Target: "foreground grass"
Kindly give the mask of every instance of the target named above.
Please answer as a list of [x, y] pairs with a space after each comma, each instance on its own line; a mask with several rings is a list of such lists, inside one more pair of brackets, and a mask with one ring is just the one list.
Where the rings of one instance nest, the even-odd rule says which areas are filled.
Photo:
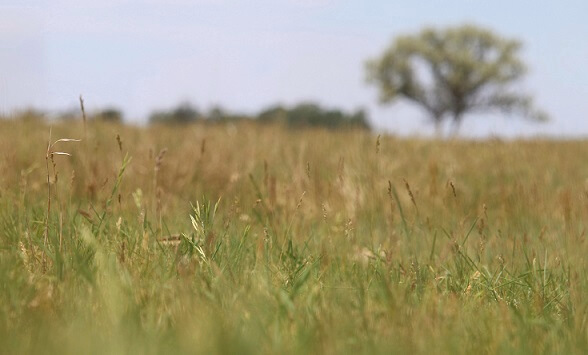
[[60, 142], [54, 147], [74, 156], [56, 156], [50, 165], [51, 211], [47, 222], [47, 173], [45, 160], [49, 127], [41, 122], [0, 122], [0, 346], [4, 353], [195, 353], [588, 353], [588, 270], [585, 222], [588, 215], [588, 142], [434, 142], [375, 137], [361, 132], [290, 131], [250, 125], [135, 128], [91, 123], [85, 130], [80, 123], [53, 126], [51, 139], [86, 138], [81, 142]]

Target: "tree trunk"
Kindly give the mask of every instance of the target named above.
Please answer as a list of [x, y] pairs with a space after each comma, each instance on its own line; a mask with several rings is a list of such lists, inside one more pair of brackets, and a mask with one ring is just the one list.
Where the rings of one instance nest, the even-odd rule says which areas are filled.
[[454, 114], [451, 127], [451, 138], [456, 138], [458, 135], [462, 120], [462, 115], [460, 114]]
[[435, 136], [437, 139], [441, 139], [443, 135], [442, 128], [442, 122], [439, 118], [435, 118], [434, 120], [435, 130]]
[[438, 140], [443, 138], [443, 129], [442, 125], [443, 121], [443, 115], [441, 115], [434, 111], [430, 110], [429, 109], [429, 114], [432, 121], [434, 125], [435, 132], [435, 136]]

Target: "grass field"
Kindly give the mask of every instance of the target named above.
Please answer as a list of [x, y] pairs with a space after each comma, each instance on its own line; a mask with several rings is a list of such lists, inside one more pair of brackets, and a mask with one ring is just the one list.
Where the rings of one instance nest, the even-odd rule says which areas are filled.
[[[588, 217], [588, 142], [525, 141], [501, 142], [434, 141], [380, 137], [364, 132], [288, 131], [276, 126], [236, 125], [133, 128], [96, 122], [53, 124], [50, 141], [74, 137], [82, 142], [57, 142], [48, 153], [49, 126], [41, 121], [0, 121], [0, 347], [2, 353], [130, 354], [135, 353], [234, 353], [245, 354], [320, 353], [428, 353], [470, 354], [475, 353], [588, 354], [588, 247], [585, 236]], [[50, 152], [71, 152], [71, 157]]]

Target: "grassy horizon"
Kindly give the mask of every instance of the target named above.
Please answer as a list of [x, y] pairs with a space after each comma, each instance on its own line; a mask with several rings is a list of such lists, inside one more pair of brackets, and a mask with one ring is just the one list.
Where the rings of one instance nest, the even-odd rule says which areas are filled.
[[70, 153], [46, 160], [50, 126], [42, 121], [0, 121], [0, 345], [6, 353], [468, 353], [586, 353], [588, 349], [588, 249], [585, 237], [588, 203], [588, 141], [479, 141], [403, 139], [361, 131], [292, 130], [246, 122], [240, 124], [134, 127], [98, 122], [55, 123], [51, 128], [51, 139], [83, 139], [79, 142], [56, 142], [53, 150]]

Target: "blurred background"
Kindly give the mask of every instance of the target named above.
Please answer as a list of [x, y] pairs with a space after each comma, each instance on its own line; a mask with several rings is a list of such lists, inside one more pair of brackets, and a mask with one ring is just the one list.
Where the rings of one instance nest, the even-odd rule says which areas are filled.
[[178, 107], [208, 114], [256, 115], [279, 105], [291, 107], [308, 101], [330, 110], [341, 110], [345, 116], [363, 114], [375, 130], [401, 135], [431, 136], [434, 130], [421, 110], [405, 103], [383, 106], [378, 103], [378, 89], [366, 83], [365, 62], [383, 52], [397, 35], [414, 33], [426, 26], [442, 27], [470, 23], [486, 27], [503, 36], [520, 40], [524, 45], [521, 55], [529, 70], [520, 88], [533, 95], [537, 102], [552, 118], [549, 122], [540, 124], [498, 115], [473, 115], [464, 120], [460, 135], [467, 137], [516, 137], [547, 136], [557, 138], [582, 138], [588, 136], [588, 20], [588, 2], [517, 1], [418, 0], [411, 2], [384, 0], [257, 0], [240, 1], [218, 0], [61, 0], [49, 1], [3, 0], [0, 4], [0, 116], [9, 117], [19, 110], [33, 109], [61, 116], [79, 112], [78, 96], [82, 93], [88, 110], [124, 115], [125, 122], [144, 124], [163, 112]]

